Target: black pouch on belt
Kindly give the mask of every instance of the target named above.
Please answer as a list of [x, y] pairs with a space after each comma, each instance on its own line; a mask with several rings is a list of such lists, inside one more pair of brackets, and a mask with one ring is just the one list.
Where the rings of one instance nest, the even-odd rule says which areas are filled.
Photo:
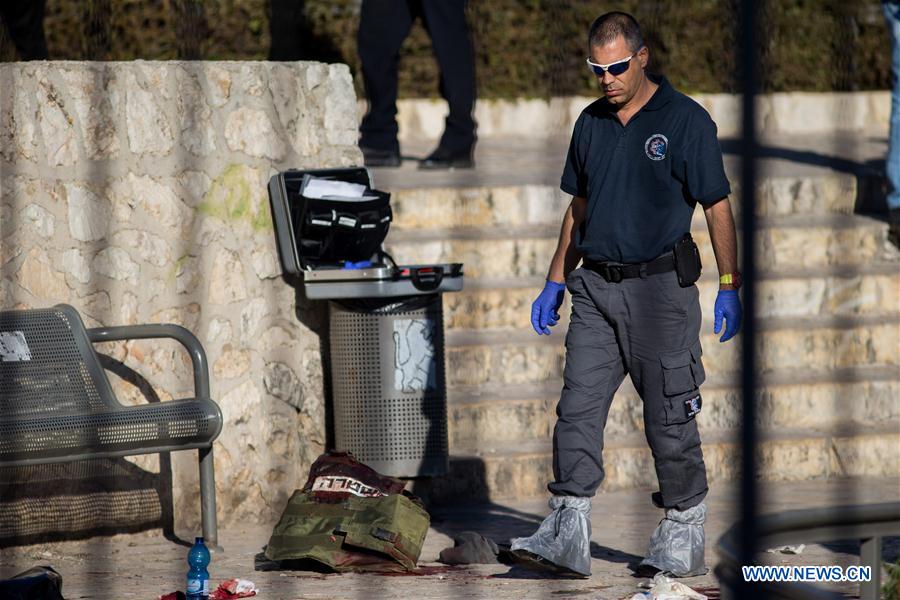
[[690, 233], [686, 233], [675, 245], [673, 250], [676, 273], [680, 287], [688, 287], [692, 285], [699, 279], [702, 267], [699, 250]]

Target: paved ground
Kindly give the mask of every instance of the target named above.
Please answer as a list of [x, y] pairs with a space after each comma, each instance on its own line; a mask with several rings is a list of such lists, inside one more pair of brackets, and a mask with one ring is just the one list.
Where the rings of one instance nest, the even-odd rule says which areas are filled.
[[[400, 150], [404, 159], [401, 167], [372, 169], [376, 186], [389, 189], [454, 186], [484, 186], [533, 184], [558, 185], [569, 141], [569, 131], [557, 137], [541, 138], [496, 138], [481, 140], [476, 147], [476, 168], [469, 170], [425, 172], [417, 170], [417, 160], [432, 151], [433, 142], [413, 141], [405, 143]], [[887, 132], [873, 131], [865, 133], [844, 133], [824, 135], [769, 136], [760, 141], [761, 172], [775, 175], [808, 176], [830, 172], [849, 173], [860, 175], [876, 173], [881, 169], [887, 149]], [[737, 178], [740, 143], [738, 139], [721, 139], [727, 169], [733, 180]]]
[[[485, 565], [468, 568], [446, 568], [434, 563], [441, 548], [451, 545], [453, 533], [472, 529], [501, 542], [515, 536], [530, 534], [547, 510], [543, 500], [499, 505], [464, 506], [432, 511], [433, 520], [419, 564], [427, 574], [415, 576], [343, 575], [306, 572], [255, 571], [254, 559], [267, 541], [271, 527], [227, 528], [220, 533], [224, 552], [215, 554], [210, 569], [214, 582], [233, 576], [253, 580], [261, 589], [260, 600], [387, 598], [474, 598], [509, 599], [569, 597], [615, 599], [631, 597], [643, 580], [634, 578], [628, 566], [644, 554], [646, 542], [662, 513], [649, 503], [649, 489], [598, 494], [593, 507], [593, 576], [587, 580], [568, 580], [544, 577], [506, 565]], [[183, 586], [187, 548], [163, 539], [158, 531], [0, 550], [0, 577], [6, 577], [37, 564], [51, 564], [64, 576], [64, 595], [68, 600], [85, 599], [99, 600], [156, 599], [160, 594]], [[900, 497], [900, 479], [866, 479], [771, 484], [761, 505], [764, 512], [815, 506], [892, 501]], [[723, 483], [713, 487], [708, 500], [711, 515], [707, 525], [707, 563], [711, 567], [716, 563], [715, 542], [732, 522], [737, 505], [733, 484]], [[858, 563], [857, 548], [852, 544], [813, 545], [798, 556], [764, 554], [776, 563], [812, 565]], [[684, 581], [718, 599], [718, 585], [712, 574]], [[900, 538], [885, 543], [885, 560], [895, 560], [900, 552]], [[839, 588], [851, 598], [857, 593], [852, 585]]]

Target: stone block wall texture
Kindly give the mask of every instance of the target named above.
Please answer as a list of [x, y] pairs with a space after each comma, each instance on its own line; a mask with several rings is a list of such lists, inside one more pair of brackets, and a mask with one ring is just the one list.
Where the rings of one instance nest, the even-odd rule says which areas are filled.
[[[213, 398], [220, 404], [226, 422], [215, 446], [219, 522], [275, 521], [288, 495], [304, 481], [309, 464], [322, 451], [325, 433], [319, 329], [325, 316], [321, 308], [296, 310], [295, 292], [282, 279], [265, 184], [278, 170], [362, 164], [357, 147], [356, 99], [348, 67], [342, 64], [239, 62], [135, 62], [109, 63], [55, 62], [0, 64], [0, 307], [44, 307], [65, 301], [80, 310], [88, 326], [169, 322], [181, 324], [196, 334], [208, 353]], [[163, 401], [192, 395], [190, 361], [176, 342], [143, 341], [102, 345], [101, 350], [149, 379]], [[199, 522], [197, 451], [173, 452], [175, 526], [196, 527]], [[111, 376], [118, 395], [127, 404], [147, 401], [136, 388]], [[157, 455], [128, 459], [151, 471], [158, 469]]]

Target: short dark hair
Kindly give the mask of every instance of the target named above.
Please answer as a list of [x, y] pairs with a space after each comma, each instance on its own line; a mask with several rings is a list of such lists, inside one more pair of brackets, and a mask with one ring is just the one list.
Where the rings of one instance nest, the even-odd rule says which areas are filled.
[[644, 43], [638, 22], [634, 17], [627, 13], [616, 11], [603, 14], [596, 19], [589, 29], [588, 42], [589, 48], [595, 46], [601, 46], [611, 43], [620, 35], [624, 38], [631, 51], [635, 52], [642, 47]]

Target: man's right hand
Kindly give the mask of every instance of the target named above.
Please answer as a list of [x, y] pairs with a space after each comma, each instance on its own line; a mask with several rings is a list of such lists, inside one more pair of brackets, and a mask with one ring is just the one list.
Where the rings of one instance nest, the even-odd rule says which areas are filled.
[[548, 280], [539, 296], [532, 304], [531, 321], [533, 327], [538, 335], [544, 334], [550, 335], [549, 327], [555, 326], [559, 319], [559, 315], [558, 310], [562, 304], [566, 288], [565, 284]]

